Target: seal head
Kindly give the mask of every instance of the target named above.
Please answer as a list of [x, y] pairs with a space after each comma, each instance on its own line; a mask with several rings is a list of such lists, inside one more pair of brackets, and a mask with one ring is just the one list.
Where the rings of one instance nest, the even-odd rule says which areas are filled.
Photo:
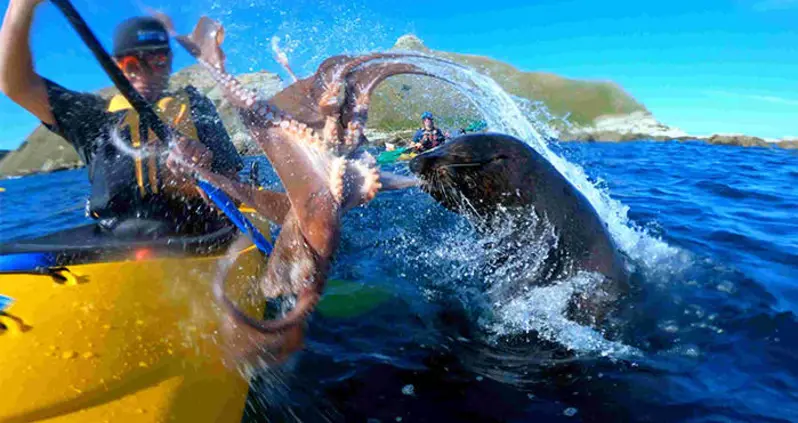
[[[627, 291], [628, 273], [619, 250], [613, 241], [604, 223], [585, 196], [577, 189], [544, 157], [524, 142], [508, 135], [493, 133], [477, 133], [462, 136], [444, 145], [417, 156], [409, 164], [411, 170], [423, 180], [422, 188], [446, 208], [467, 217], [479, 232], [487, 234], [510, 221], [515, 229], [509, 239], [511, 246], [510, 251], [519, 247], [535, 248], [547, 232], [555, 235], [535, 277], [519, 279], [518, 291], [508, 293], [512, 298], [526, 286], [542, 286], [566, 280], [580, 272], [592, 272], [603, 276], [603, 281], [588, 296], [577, 299], [574, 309], [577, 321], [589, 323], [600, 321], [616, 300]], [[529, 230], [530, 225], [541, 230]]]

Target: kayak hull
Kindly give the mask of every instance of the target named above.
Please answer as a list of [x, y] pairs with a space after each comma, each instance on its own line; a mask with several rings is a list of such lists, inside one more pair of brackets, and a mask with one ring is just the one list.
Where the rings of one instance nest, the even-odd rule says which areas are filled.
[[[157, 258], [138, 253], [125, 260], [60, 266], [36, 273], [0, 273], [0, 293], [13, 301], [0, 315], [0, 355], [4, 363], [0, 374], [0, 422], [84, 422], [241, 421], [250, 381], [226, 361], [217, 330], [222, 316], [212, 298], [211, 285], [220, 253], [210, 255]], [[266, 260], [253, 245], [241, 250], [228, 282], [228, 296], [233, 299], [250, 298], [251, 276], [261, 274]], [[254, 316], [263, 315], [262, 304], [249, 304], [245, 301], [238, 305]]]

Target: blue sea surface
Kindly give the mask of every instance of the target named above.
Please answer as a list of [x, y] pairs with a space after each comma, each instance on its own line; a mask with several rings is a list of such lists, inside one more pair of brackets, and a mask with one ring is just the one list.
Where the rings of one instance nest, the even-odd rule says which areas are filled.
[[[798, 422], [798, 155], [795, 151], [672, 142], [638, 142], [616, 144], [554, 143], [551, 150], [583, 169], [591, 181], [620, 206], [629, 221], [623, 224], [645, 241], [620, 240], [634, 268], [633, 290], [620, 306], [613, 329], [599, 334], [562, 321], [541, 301], [488, 305], [477, 310], [481, 258], [475, 234], [462, 218], [445, 210], [419, 189], [381, 194], [368, 205], [351, 211], [344, 219], [342, 241], [331, 276], [389, 292], [387, 300], [355, 317], [314, 315], [308, 330], [306, 346], [283, 370], [267, 372], [254, 383], [246, 418], [252, 421], [442, 422], [617, 421], [676, 422]], [[85, 170], [74, 170], [0, 181], [0, 242], [40, 235], [85, 223], [84, 206], [89, 187]], [[556, 318], [539, 322], [538, 334], [523, 324], [542, 315]], [[265, 183], [277, 184], [273, 174], [267, 174]], [[407, 165], [399, 163], [394, 168], [401, 173]]]

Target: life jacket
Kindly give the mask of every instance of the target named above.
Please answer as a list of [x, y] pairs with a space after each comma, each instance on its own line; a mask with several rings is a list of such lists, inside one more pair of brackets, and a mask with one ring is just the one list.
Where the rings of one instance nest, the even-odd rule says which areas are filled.
[[423, 147], [423, 151], [436, 147], [443, 143], [446, 140], [439, 128], [435, 127], [429, 130], [424, 127], [418, 129], [418, 131], [421, 135], [420, 141]]
[[[164, 168], [162, 155], [141, 158], [124, 151], [127, 147], [139, 148], [163, 142], [164, 148], [167, 140], [159, 140], [152, 131], [140, 122], [139, 116], [122, 96], [115, 96], [104, 106], [111, 126], [117, 129], [124, 146], [109, 136], [100, 137], [93, 143], [89, 168], [89, 175], [91, 182], [91, 194], [88, 209], [91, 216], [98, 219], [121, 220], [131, 217], [172, 222], [182, 227], [195, 226], [205, 228], [211, 208], [200, 197], [196, 187], [191, 181], [181, 181]], [[160, 100], [152, 107], [160, 119], [168, 124], [183, 136], [200, 142], [213, 153], [212, 170], [221, 174], [240, 171], [243, 164], [222, 123], [212, 102], [190, 84]]]
[[[92, 217], [100, 219], [134, 217], [160, 219], [178, 219], [180, 208], [191, 207], [188, 196], [175, 195], [175, 191], [189, 193], [185, 186], [176, 187], [165, 183], [166, 169], [161, 169], [164, 165], [158, 153], [143, 158], [125, 151], [126, 147], [138, 148], [163, 142], [156, 137], [152, 130], [140, 122], [139, 115], [122, 95], [117, 95], [109, 100], [106, 107], [112, 127], [116, 127], [122, 145], [110, 137], [102, 137], [96, 141], [89, 170], [92, 183], [88, 211]], [[190, 86], [159, 100], [153, 108], [160, 119], [168, 124], [184, 136], [196, 140], [203, 131], [199, 131], [196, 122], [196, 97], [200, 94], [190, 91]], [[194, 189], [189, 196], [197, 195]]]
[[[194, 140], [198, 140], [198, 132], [192, 118], [190, 97], [186, 90], [182, 89], [171, 95], [161, 99], [155, 104], [154, 111], [162, 121], [168, 124], [179, 133], [185, 137]], [[146, 132], [141, 128], [139, 115], [133, 108], [124, 96], [117, 94], [108, 103], [107, 111], [112, 112], [127, 111], [118, 124], [120, 133], [129, 133], [130, 146], [137, 149], [147, 145], [152, 145], [162, 141], [157, 138], [151, 128], [147, 128]], [[153, 154], [147, 158], [134, 157], [135, 176], [141, 198], [160, 193], [161, 185], [157, 155]]]

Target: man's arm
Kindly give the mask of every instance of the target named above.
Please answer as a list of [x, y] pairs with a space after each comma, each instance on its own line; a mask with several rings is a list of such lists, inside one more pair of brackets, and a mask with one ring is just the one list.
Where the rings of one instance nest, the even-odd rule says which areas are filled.
[[0, 31], [0, 90], [4, 93], [13, 101], [30, 112], [43, 122], [52, 126], [55, 122], [44, 81], [34, 70], [32, 57], [29, 42], [29, 35], [35, 7], [44, 0], [10, 0]]

